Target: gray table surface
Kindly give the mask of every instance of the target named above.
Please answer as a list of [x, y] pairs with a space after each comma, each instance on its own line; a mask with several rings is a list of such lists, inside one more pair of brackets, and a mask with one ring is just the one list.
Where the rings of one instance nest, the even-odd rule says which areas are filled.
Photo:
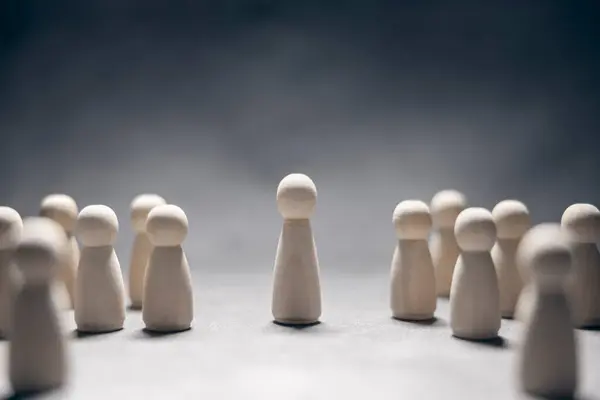
[[[528, 397], [519, 393], [515, 373], [516, 354], [520, 343], [521, 324], [515, 321], [503, 321], [501, 333], [505, 343], [483, 344], [459, 340], [452, 337], [449, 325], [449, 309], [447, 300], [438, 300], [437, 321], [431, 324], [406, 323], [391, 319], [388, 304], [388, 275], [323, 273], [323, 324], [299, 330], [272, 324], [270, 311], [271, 279], [268, 274], [211, 274], [194, 271], [195, 287], [195, 318], [193, 330], [175, 335], [152, 337], [144, 333], [140, 312], [129, 311], [124, 330], [110, 334], [80, 338], [76, 338], [72, 312], [64, 312], [64, 329], [68, 338], [71, 374], [69, 386], [61, 391], [39, 397], [57, 399], [201, 399], [400, 399], [519, 399]], [[600, 331], [577, 331], [580, 361], [580, 391], [582, 399], [600, 399]], [[0, 391], [5, 395], [10, 393], [5, 360], [0, 369]], [[6, 360], [7, 345], [0, 342], [0, 359]]]

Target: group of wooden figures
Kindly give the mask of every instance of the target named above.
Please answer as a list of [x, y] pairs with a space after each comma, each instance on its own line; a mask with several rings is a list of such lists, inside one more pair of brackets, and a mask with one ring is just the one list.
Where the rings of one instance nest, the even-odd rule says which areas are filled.
[[[42, 199], [39, 216], [22, 218], [15, 209], [0, 206], [0, 334], [9, 341], [9, 379], [13, 389], [17, 393], [48, 390], [63, 385], [67, 377], [67, 361], [59, 311], [73, 309], [78, 332], [83, 334], [104, 333], [122, 330], [126, 316], [127, 296], [120, 263], [113, 246], [119, 230], [119, 224], [115, 211], [104, 205], [89, 205], [79, 211], [76, 202], [69, 195], [53, 194]], [[190, 329], [193, 319], [193, 292], [190, 271], [182, 245], [188, 230], [188, 220], [182, 209], [168, 203], [157, 195], [143, 194], [135, 198], [131, 205], [131, 219], [136, 232], [130, 263], [129, 292], [131, 309], [142, 309], [142, 317], [147, 330], [158, 332], [177, 332]]]
[[[455, 189], [438, 192], [429, 205], [419, 200], [404, 200], [395, 207], [392, 220], [398, 238], [391, 265], [390, 307], [394, 318], [411, 321], [434, 319], [438, 297], [450, 297], [450, 323], [454, 336], [470, 340], [497, 339], [502, 318], [515, 318], [525, 323], [524, 340], [520, 353], [520, 381], [525, 391], [546, 396], [571, 396], [577, 389], [577, 351], [573, 328], [600, 327], [600, 254], [596, 245], [600, 234], [600, 210], [589, 204], [574, 204], [566, 209], [560, 223], [545, 223], [532, 227], [528, 207], [516, 200], [502, 200], [491, 212], [481, 207], [467, 207], [466, 197]], [[190, 329], [194, 318], [192, 278], [182, 245], [188, 233], [188, 220], [183, 210], [155, 194], [141, 194], [131, 202], [131, 222], [136, 233], [130, 257], [128, 286], [126, 290], [119, 260], [113, 247], [120, 227], [115, 211], [104, 205], [88, 205], [80, 211], [75, 201], [66, 194], [51, 194], [42, 200], [39, 216], [23, 218], [14, 209], [0, 206], [0, 334], [9, 341], [9, 380], [16, 393], [43, 390], [63, 385], [68, 374], [63, 337], [58, 310], [73, 309], [77, 330], [83, 333], [106, 333], [123, 329], [128, 295], [131, 308], [141, 310], [146, 330], [172, 333]], [[278, 184], [276, 202], [283, 221], [275, 258], [272, 305], [273, 321], [285, 325], [312, 325], [321, 318], [321, 292], [318, 257], [310, 221], [318, 199], [315, 183], [305, 174], [289, 174]]]

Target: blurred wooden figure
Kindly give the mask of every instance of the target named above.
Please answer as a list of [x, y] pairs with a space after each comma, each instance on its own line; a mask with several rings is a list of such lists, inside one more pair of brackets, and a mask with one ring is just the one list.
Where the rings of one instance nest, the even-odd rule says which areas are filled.
[[23, 225], [21, 217], [17, 211], [8, 207], [0, 207], [0, 338], [8, 338], [10, 335], [10, 325], [12, 317], [12, 313], [14, 297], [17, 292], [20, 282], [13, 260], [14, 252], [20, 240]]
[[53, 295], [57, 303], [60, 308], [70, 309], [74, 309], [75, 293], [75, 283], [80, 254], [78, 243], [74, 235], [74, 231], [79, 210], [75, 200], [70, 196], [63, 194], [52, 194], [45, 197], [41, 203], [40, 216], [49, 218], [59, 224], [63, 229], [68, 239], [68, 249], [64, 254], [64, 258], [61, 262], [58, 279], [63, 285], [56, 286]]
[[24, 220], [21, 240], [16, 249], [14, 259], [23, 278], [23, 284], [15, 300], [9, 348], [9, 380], [15, 393], [37, 392], [56, 388], [64, 384], [67, 378], [67, 361], [63, 334], [57, 310], [51, 296], [51, 282], [58, 273], [68, 248], [68, 241], [61, 226], [47, 218], [31, 217]]
[[590, 204], [573, 204], [564, 211], [561, 221], [562, 229], [564, 230], [571, 245], [573, 259], [571, 272], [568, 279], [568, 291], [574, 324], [578, 328], [600, 328], [600, 253], [597, 246], [600, 236], [600, 212], [597, 207]]
[[524, 335], [518, 356], [518, 370], [521, 387], [526, 392], [533, 395], [548, 398], [574, 398], [578, 383], [577, 350], [571, 314], [565, 285], [572, 263], [571, 247], [566, 236], [557, 223], [544, 223], [531, 228], [524, 236], [517, 250], [517, 261], [521, 268], [529, 269], [531, 273], [531, 284], [535, 286], [528, 318], [525, 320]]
[[516, 264], [516, 253], [518, 245], [522, 237], [531, 226], [529, 212], [526, 206], [521, 202], [514, 200], [503, 200], [496, 205], [492, 211], [492, 215], [497, 228], [497, 240], [491, 252], [498, 277], [501, 314], [503, 318], [513, 318], [518, 299], [522, 290], [523, 286], [521, 275]]
[[140, 310], [143, 305], [143, 293], [145, 276], [150, 255], [153, 247], [148, 237], [146, 230], [146, 220], [149, 213], [155, 206], [166, 204], [165, 199], [155, 194], [142, 194], [135, 197], [130, 205], [131, 221], [135, 234], [130, 260], [129, 275], [128, 284], [129, 288], [130, 308]]
[[457, 216], [466, 208], [467, 204], [466, 197], [461, 193], [455, 190], [442, 190], [433, 197], [430, 204], [430, 208], [434, 229], [430, 243], [430, 250], [435, 273], [436, 291], [438, 296], [445, 298], [449, 297], [454, 269], [460, 252], [454, 233], [454, 227]]

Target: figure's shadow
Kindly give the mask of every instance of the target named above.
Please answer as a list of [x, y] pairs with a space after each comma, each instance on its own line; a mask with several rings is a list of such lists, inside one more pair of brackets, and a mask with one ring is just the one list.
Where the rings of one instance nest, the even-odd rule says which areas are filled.
[[75, 339], [85, 339], [104, 336], [119, 332], [123, 330], [123, 328], [119, 328], [121, 329], [109, 330], [111, 331], [95, 332], [80, 331], [77, 329], [73, 330], [71, 334], [71, 337]]
[[143, 328], [138, 331], [138, 337], [143, 338], [154, 339], [172, 337], [189, 332], [193, 329], [191, 327], [185, 329], [173, 331], [161, 331], [151, 330], [147, 328]]
[[576, 395], [574, 396], [538, 396], [532, 395], [528, 398], [534, 400], [596, 400], [589, 397]]
[[15, 392], [4, 396], [0, 398], [2, 400], [15, 400], [36, 399], [40, 399], [38, 400], [47, 399], [54, 399], [53, 394], [57, 394], [59, 391], [59, 389], [46, 389], [48, 390], [27, 391]]
[[321, 321], [317, 321], [310, 323], [286, 323], [274, 320], [272, 324], [279, 326], [296, 330], [303, 330], [311, 328], [317, 326], [321, 325]]
[[390, 317], [395, 321], [416, 325], [427, 326], [443, 326], [447, 325], [445, 321], [442, 319], [435, 316], [434, 317], [427, 319], [423, 320], [407, 319], [395, 317]]
[[589, 332], [600, 332], [600, 323], [599, 325], [585, 326], [581, 328], [579, 328], [579, 330]]
[[494, 348], [500, 348], [504, 349], [509, 347], [509, 344], [507, 340], [501, 336], [498, 336], [494, 338], [486, 339], [471, 339], [463, 338], [453, 335], [453, 338], [463, 341], [473, 343], [479, 345], [486, 346]]
[[10, 395], [3, 397], [2, 400], [13, 400], [30, 399], [34, 399], [42, 397], [43, 395], [48, 393], [40, 392], [23, 392], [19, 393], [14, 393]]
[[327, 335], [340, 333], [334, 325], [330, 325], [326, 322], [318, 321], [309, 323], [301, 322], [303, 323], [288, 322], [284, 322], [272, 320], [271, 323], [266, 326], [268, 332], [276, 334], [300, 334], [305, 335]]

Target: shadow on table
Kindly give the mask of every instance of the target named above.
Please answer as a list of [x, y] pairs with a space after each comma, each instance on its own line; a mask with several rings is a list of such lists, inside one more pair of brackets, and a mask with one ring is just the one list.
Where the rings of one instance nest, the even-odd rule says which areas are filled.
[[76, 329], [72, 331], [72, 332], [70, 336], [75, 339], [86, 339], [90, 338], [106, 336], [123, 330], [123, 328], [102, 332], [92, 332], [80, 331]]
[[488, 339], [470, 339], [458, 337], [453, 335], [453, 338], [463, 341], [473, 343], [479, 345], [491, 347], [496, 348], [508, 348], [509, 344], [507, 340], [501, 336], [498, 336], [494, 338]]
[[265, 326], [266, 332], [277, 334], [285, 333], [286, 334], [303, 334], [312, 335], [335, 334], [340, 332], [335, 327], [325, 322], [319, 321], [307, 324], [303, 323], [298, 324], [294, 323], [284, 323], [272, 320], [271, 323]]
[[410, 324], [414, 325], [429, 326], [440, 327], [447, 326], [447, 322], [439, 317], [434, 316], [433, 318], [422, 320], [404, 319], [395, 317], [391, 317], [392, 320], [397, 322]]
[[589, 332], [600, 332], [600, 325], [596, 325], [592, 326], [587, 326], [580, 328], [579, 329], [579, 330]]
[[1, 400], [21, 400], [30, 399], [45, 400], [58, 399], [60, 391], [59, 389], [49, 389], [47, 390], [33, 391], [21, 392], [17, 392], [7, 395], [0, 397]]
[[523, 400], [576, 400], [598, 400], [598, 398], [596, 397], [580, 396], [575, 395], [577, 396], [529, 396], [523, 397]]
[[191, 327], [183, 330], [171, 331], [157, 331], [144, 328], [136, 332], [136, 337], [143, 339], [154, 339], [174, 337], [178, 335], [184, 334], [187, 332], [189, 332], [193, 329]]
[[293, 323], [285, 323], [277, 321], [272, 321], [274, 325], [297, 330], [303, 330], [322, 325], [323, 324], [319, 321], [307, 324]]

